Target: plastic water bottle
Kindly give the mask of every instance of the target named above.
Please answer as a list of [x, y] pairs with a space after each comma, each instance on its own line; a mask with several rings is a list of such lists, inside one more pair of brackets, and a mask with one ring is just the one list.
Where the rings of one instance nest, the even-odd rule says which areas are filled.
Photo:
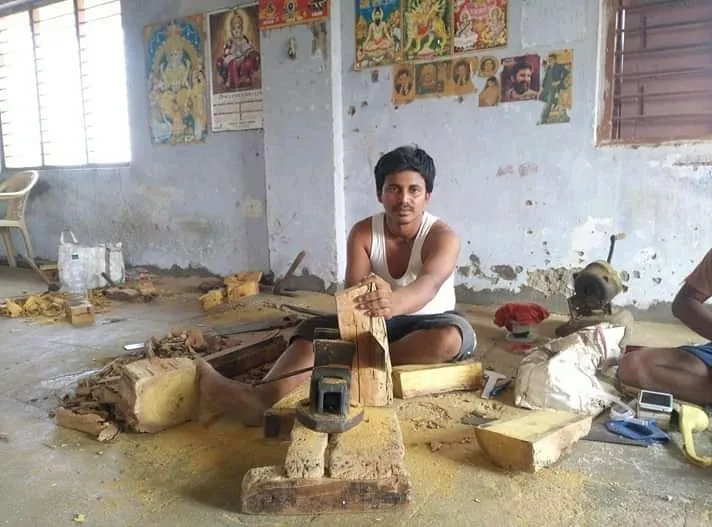
[[66, 277], [70, 303], [75, 304], [81, 303], [88, 300], [86, 278], [84, 263], [78, 252], [71, 253], [71, 259], [67, 268]]

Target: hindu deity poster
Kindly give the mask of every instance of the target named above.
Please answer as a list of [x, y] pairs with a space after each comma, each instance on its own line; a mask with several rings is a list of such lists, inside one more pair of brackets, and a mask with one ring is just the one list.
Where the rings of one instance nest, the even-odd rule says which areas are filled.
[[572, 107], [573, 54], [573, 49], [562, 49], [550, 53], [543, 64], [544, 68], [542, 87], [539, 97], [545, 104], [539, 124], [566, 123], [570, 121], [569, 111]]
[[402, 35], [401, 25], [402, 21], [401, 0], [356, 0], [356, 23], [355, 27], [356, 45], [356, 51], [355, 70], [366, 68], [397, 63], [401, 57]]
[[409, 60], [422, 60], [448, 56], [452, 54], [452, 21], [451, 0], [403, 0], [404, 42], [403, 46], [405, 58]]
[[208, 14], [208, 37], [211, 67], [210, 83], [211, 93], [211, 117], [213, 132], [258, 129], [263, 127], [263, 114], [260, 39], [258, 21], [258, 5], [254, 4], [212, 12]]
[[264, 30], [327, 20], [328, 16], [329, 0], [260, 0], [259, 5], [259, 28]]
[[455, 54], [469, 53], [478, 50], [506, 46], [508, 34], [507, 27], [507, 15], [508, 9], [507, 0], [454, 0], [454, 35], [453, 50]]
[[204, 19], [202, 15], [194, 15], [155, 25], [145, 26], [144, 31], [149, 97], [150, 124], [152, 144], [179, 144], [205, 141], [208, 133], [207, 100], [207, 89], [204, 68]]

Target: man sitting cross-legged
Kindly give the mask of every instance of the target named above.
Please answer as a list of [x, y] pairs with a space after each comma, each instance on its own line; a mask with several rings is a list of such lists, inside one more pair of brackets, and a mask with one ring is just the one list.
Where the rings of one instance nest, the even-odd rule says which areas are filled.
[[[671, 393], [677, 398], [702, 405], [712, 405], [712, 342], [698, 346], [683, 346], [675, 348], [643, 348], [626, 353], [621, 359], [618, 373], [620, 382], [631, 387]], [[712, 296], [712, 251], [710, 251], [687, 278], [677, 295], [672, 306], [673, 314], [688, 327], [706, 339], [712, 341], [712, 310], [703, 303]]]
[[[476, 344], [475, 332], [469, 322], [455, 312], [454, 274], [460, 247], [458, 235], [441, 220], [425, 210], [433, 190], [435, 167], [432, 159], [424, 150], [406, 145], [384, 154], [374, 168], [378, 201], [383, 205], [383, 212], [360, 221], [354, 225], [348, 237], [345, 285], [349, 287], [368, 281], [375, 283], [374, 290], [358, 298], [356, 307], [371, 316], [383, 316], [386, 320], [391, 360], [393, 365], [437, 363], [467, 359], [473, 356]], [[309, 372], [254, 387], [222, 377], [204, 361], [199, 361], [199, 379], [202, 405], [212, 406], [213, 410], [237, 415], [247, 424], [258, 424], [265, 410], [309, 378]], [[315, 328], [339, 328], [336, 315], [307, 320], [299, 325], [290, 344], [264, 379], [273, 379], [314, 365], [312, 342]]]

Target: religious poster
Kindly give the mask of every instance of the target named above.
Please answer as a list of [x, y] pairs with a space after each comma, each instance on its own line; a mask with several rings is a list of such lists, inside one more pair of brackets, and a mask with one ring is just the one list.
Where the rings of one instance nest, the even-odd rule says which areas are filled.
[[507, 0], [454, 0], [454, 14], [453, 18], [454, 30], [453, 49], [455, 54], [469, 53], [479, 50], [506, 46], [508, 38], [508, 9]]
[[309, 23], [313, 22], [324, 21], [328, 19], [329, 0], [259, 0], [259, 29], [264, 30]]
[[448, 60], [436, 62], [421, 63], [415, 65], [415, 74], [416, 98], [422, 98], [439, 97], [445, 95], [448, 80], [449, 68]]
[[477, 70], [478, 62], [476, 57], [468, 58], [462, 58], [454, 59], [448, 62], [448, 81], [446, 87], [446, 91], [448, 95], [454, 95], [461, 96], [473, 93], [477, 91], [473, 81]]
[[149, 115], [152, 144], [181, 144], [205, 141], [208, 133], [208, 119], [207, 86], [204, 68], [204, 19], [202, 15], [193, 15], [168, 22], [144, 27], [144, 41], [146, 48], [146, 64], [149, 98]]
[[452, 55], [452, 19], [451, 0], [403, 0], [404, 39], [403, 44], [404, 55], [407, 60], [423, 60]]
[[543, 64], [543, 74], [542, 87], [539, 99], [545, 103], [539, 124], [565, 123], [571, 121], [568, 112], [572, 107], [573, 49], [564, 49], [550, 53]]
[[490, 107], [497, 106], [500, 102], [501, 98], [501, 94], [499, 81], [496, 75], [494, 75], [486, 78], [484, 86], [480, 92], [478, 102], [479, 107]]
[[356, 17], [355, 32], [356, 58], [354, 68], [358, 70], [371, 67], [393, 64], [399, 61], [401, 57], [402, 35], [401, 25], [402, 21], [401, 0], [356, 0]]
[[392, 78], [393, 82], [392, 102], [396, 106], [406, 104], [413, 101], [415, 98], [415, 66], [411, 64], [398, 64], [393, 66]]
[[478, 76], [484, 78], [488, 78], [497, 75], [499, 71], [500, 66], [500, 62], [498, 58], [493, 56], [483, 56], [479, 62]]
[[260, 39], [258, 23], [258, 5], [237, 7], [208, 13], [208, 39], [210, 51], [211, 72], [210, 79], [212, 132], [258, 129], [263, 127], [263, 116]]
[[532, 54], [511, 58], [502, 59], [501, 86], [502, 102], [513, 102], [534, 100], [538, 99], [540, 86], [540, 55]]

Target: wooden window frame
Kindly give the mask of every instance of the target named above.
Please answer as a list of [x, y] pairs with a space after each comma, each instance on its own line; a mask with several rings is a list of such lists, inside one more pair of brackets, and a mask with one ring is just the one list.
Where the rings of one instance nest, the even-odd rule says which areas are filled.
[[[698, 137], [661, 140], [652, 139], [614, 138], [615, 114], [615, 89], [617, 60], [616, 55], [619, 44], [618, 21], [621, 5], [624, 0], [600, 0], [599, 19], [599, 38], [598, 42], [599, 70], [597, 92], [597, 101], [595, 115], [595, 146], [650, 146], [707, 143], [712, 142], [712, 132], [708, 135]], [[685, 0], [649, 0], [658, 7], [677, 4]]]

